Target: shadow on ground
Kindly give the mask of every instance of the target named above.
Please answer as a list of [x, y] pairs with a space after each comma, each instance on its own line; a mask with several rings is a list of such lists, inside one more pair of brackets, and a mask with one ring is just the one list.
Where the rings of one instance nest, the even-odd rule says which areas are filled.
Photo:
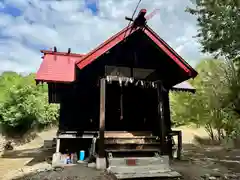
[[184, 146], [183, 153], [185, 158], [190, 160], [193, 161], [203, 161], [213, 164], [213, 165], [218, 164], [226, 168], [227, 169], [237, 173], [240, 173], [240, 149], [226, 149], [220, 146], [203, 146], [205, 145], [197, 146], [189, 144], [185, 144]]
[[186, 180], [199, 179], [204, 179], [203, 177], [211, 176], [217, 179], [240, 179], [240, 149], [233, 149], [229, 150], [219, 145], [214, 145], [217, 143], [210, 143], [213, 145], [203, 145], [183, 144], [183, 150], [182, 161], [173, 161], [172, 167], [177, 171], [181, 173]]
[[49, 162], [51, 158], [53, 153], [54, 153], [55, 149], [51, 148], [47, 149], [42, 147], [40, 148], [26, 149], [22, 150], [18, 150], [4, 151], [4, 152], [1, 157], [2, 158], [9, 158], [13, 159], [24, 158], [32, 158], [32, 160], [26, 164], [24, 165], [28, 166], [32, 166], [39, 163], [46, 161], [48, 161]]
[[[240, 178], [240, 149], [227, 150], [220, 146], [213, 145], [211, 146], [202, 145], [197, 146], [192, 144], [183, 144], [183, 157], [181, 161], [173, 161], [172, 166], [176, 171], [180, 172], [185, 180], [202, 179], [205, 175], [216, 176], [222, 177], [228, 174], [237, 174]], [[88, 168], [81, 165], [69, 167], [63, 169], [59, 171], [53, 170], [45, 172], [42, 172], [26, 176], [17, 180], [32, 179], [55, 179], [59, 178], [78, 179], [90, 179], [87, 177], [91, 177], [91, 179], [102, 179], [100, 173], [94, 169]], [[5, 154], [5, 158], [9, 157], [13, 158], [14, 157], [18, 158], [19, 157], [31, 156], [35, 158], [35, 162], [40, 161], [44, 161], [44, 157], [46, 157], [46, 153], [43, 154], [39, 153], [39, 150], [30, 149], [22, 151], [9, 153]], [[50, 156], [52, 152], [48, 151]], [[108, 177], [104, 179], [109, 179]]]
[[59, 179], [74, 180], [115, 180], [117, 179], [113, 178], [105, 173], [101, 171], [95, 170], [97, 169], [89, 168], [87, 167], [82, 164], [77, 164], [79, 165], [72, 166], [70, 167], [60, 168], [53, 170], [39, 173], [31, 174], [28, 175], [24, 177], [13, 179], [16, 180], [41, 180], [55, 180]]
[[[209, 139], [198, 139], [198, 145], [188, 144], [183, 144], [183, 152], [182, 161], [173, 161], [172, 167], [177, 171], [181, 173], [186, 180], [200, 179], [207, 174], [213, 175], [219, 174], [223, 175], [228, 174], [240, 174], [240, 149], [226, 149], [219, 145], [219, 143], [209, 141]], [[78, 166], [68, 167], [63, 169], [59, 171], [53, 170], [45, 172], [40, 172], [33, 174], [25, 176], [27, 177], [20, 178], [17, 180], [30, 179], [56, 179], [60, 178], [77, 179], [90, 179], [88, 177], [97, 177], [94, 179], [102, 179], [98, 177], [103, 175], [97, 171], [86, 167], [82, 167], [81, 165], [76, 165]], [[2, 158], [18, 159], [19, 158], [32, 158], [32, 160], [25, 165], [27, 166], [32, 166], [40, 163], [45, 161], [49, 161], [53, 154], [56, 149], [50, 148], [47, 149], [42, 147], [40, 148], [35, 148], [20, 150], [5, 151], [2, 156]]]

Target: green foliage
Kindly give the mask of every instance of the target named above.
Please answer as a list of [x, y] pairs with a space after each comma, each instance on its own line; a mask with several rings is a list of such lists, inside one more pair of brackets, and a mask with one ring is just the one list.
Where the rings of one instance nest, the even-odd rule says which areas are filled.
[[179, 125], [193, 123], [200, 126], [204, 126], [212, 139], [216, 138], [215, 137], [213, 132], [214, 128], [218, 133], [218, 137], [219, 141], [226, 133], [229, 136], [235, 136], [240, 129], [239, 115], [236, 110], [236, 106], [233, 100], [234, 95], [232, 95], [233, 90], [239, 93], [238, 89], [233, 88], [239, 87], [236, 83], [234, 75], [236, 71], [234, 66], [230, 74], [229, 69], [231, 66], [230, 62], [226, 62], [219, 60], [202, 60], [196, 69], [200, 73], [195, 79], [190, 82], [197, 90], [195, 95], [184, 93], [171, 93], [172, 118], [176, 125]]
[[193, 117], [191, 115], [192, 113], [188, 107], [191, 106], [192, 94], [184, 92], [171, 92], [170, 95], [170, 102], [171, 110], [172, 122], [175, 127], [180, 126], [188, 124], [192, 121], [195, 123], [194, 120], [190, 119]]
[[234, 107], [237, 112], [240, 113], [240, 66], [239, 59], [235, 59], [234, 61], [228, 61], [228, 65], [226, 71], [226, 80], [227, 80], [230, 91], [229, 95], [228, 93], [228, 97], [225, 102]]
[[[200, 77], [198, 77], [196, 81], [202, 82], [200, 85], [201, 90], [197, 93], [201, 96], [197, 98], [196, 103], [201, 98], [205, 99], [204, 102], [206, 102], [205, 106], [208, 113], [205, 119], [208, 119], [207, 124], [207, 129], [215, 128], [219, 131], [223, 129], [228, 137], [235, 137], [240, 135], [240, 124], [239, 120], [240, 110], [240, 36], [240, 1], [236, 0], [197, 0], [194, 8], [187, 8], [188, 12], [196, 16], [199, 29], [198, 37], [202, 46], [202, 51], [210, 53], [216, 56], [216, 57], [220, 55], [226, 57], [227, 61], [220, 64], [215, 64], [209, 70], [206, 66], [210, 67], [210, 65], [199, 65]], [[211, 74], [203, 73], [202, 70]], [[200, 66], [204, 66], [203, 70]]]
[[239, 56], [240, 48], [240, 1], [238, 0], [196, 0], [196, 8], [187, 8], [187, 11], [196, 16], [199, 28], [199, 34], [196, 36], [200, 38], [200, 43], [202, 44], [203, 52], [207, 52], [212, 53], [216, 55], [222, 55], [227, 57], [231, 59], [235, 58]]
[[31, 129], [38, 129], [48, 125], [57, 123], [58, 115], [58, 105], [48, 104], [48, 98], [47, 89], [46, 85], [42, 86], [36, 86], [34, 79], [34, 73], [24, 77], [16, 73], [10, 73], [3, 73], [0, 78], [1, 90], [2, 88], [0, 99], [0, 124], [7, 135], [12, 135], [16, 134], [21, 135], [27, 132]]

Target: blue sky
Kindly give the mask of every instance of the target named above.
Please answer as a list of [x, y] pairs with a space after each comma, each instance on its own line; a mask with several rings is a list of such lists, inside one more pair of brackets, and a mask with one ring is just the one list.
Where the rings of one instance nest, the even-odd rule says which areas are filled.
[[98, 13], [98, 2], [99, 4], [98, 0], [85, 0], [86, 8], [90, 9], [94, 15], [97, 15]]
[[[131, 16], [138, 0], [66, 0], [59, 1], [51, 0], [5, 0], [0, 2], [0, 54], [1, 62], [0, 71], [35, 72], [38, 68], [41, 62], [41, 58], [40, 49], [48, 49], [56, 45], [60, 51], [66, 51], [70, 46], [72, 51], [78, 53], [86, 53], [92, 49], [112, 35], [120, 30], [128, 24], [123, 17], [127, 16]], [[150, 12], [157, 8], [161, 10], [147, 23], [166, 41], [184, 58], [192, 65], [195, 65], [200, 59], [205, 57], [206, 55], [200, 53], [200, 46], [195, 38], [191, 37], [197, 34], [196, 19], [184, 11], [187, 6], [192, 6], [191, 1], [173, 0], [143, 0], [138, 9], [145, 8]]]
[[2, 13], [9, 14], [14, 17], [20, 16], [22, 13], [23, 12], [19, 9], [15, 7], [13, 7], [15, 6], [10, 4], [6, 4], [2, 7], [1, 8], [0, 12]]

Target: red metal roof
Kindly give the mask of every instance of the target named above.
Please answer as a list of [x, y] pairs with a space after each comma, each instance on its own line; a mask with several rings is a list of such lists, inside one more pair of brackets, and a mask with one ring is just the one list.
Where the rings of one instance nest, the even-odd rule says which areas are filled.
[[[75, 64], [81, 69], [85, 67], [94, 61], [99, 57], [108, 51], [129, 36], [139, 29], [139, 27], [133, 29], [133, 24], [127, 27], [126, 27], [118, 33], [110, 38], [102, 44], [92, 51], [85, 55], [61, 52], [45, 51], [40, 51], [44, 54], [43, 61], [38, 71], [36, 76], [36, 80], [41, 81], [46, 81], [69, 82], [73, 82], [75, 79]], [[162, 39], [147, 25], [142, 31], [173, 61], [184, 71], [189, 78], [197, 76], [197, 72], [172, 49], [166, 42]]]
[[[130, 26], [125, 28], [121, 31], [115, 35], [110, 38], [98, 47], [87, 54], [81, 59], [77, 62], [77, 66], [81, 69], [88, 65], [116, 45], [133, 33], [140, 28], [133, 29], [132, 31], [132, 26]], [[181, 68], [192, 77], [195, 77], [198, 73], [185, 61], [163, 40], [148, 26], [145, 27], [143, 31], [152, 41], [176, 63], [178, 64], [180, 68]]]
[[38, 71], [37, 71], [35, 80], [40, 81], [48, 82], [52, 81], [61, 82], [73, 82], [75, 79], [75, 66], [77, 61], [82, 58], [83, 55], [79, 54], [74, 54], [72, 53], [68, 54], [64, 52], [43, 51], [42, 51], [40, 52], [44, 53], [43, 60]]

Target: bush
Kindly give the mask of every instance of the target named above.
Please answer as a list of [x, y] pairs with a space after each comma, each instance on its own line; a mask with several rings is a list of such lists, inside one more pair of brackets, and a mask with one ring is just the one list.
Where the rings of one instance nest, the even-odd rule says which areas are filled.
[[[32, 83], [25, 84], [21, 83], [13, 85], [7, 92], [4, 100], [0, 105], [0, 124], [2, 127], [3, 133], [8, 136], [21, 136], [25, 134], [31, 130], [38, 130], [42, 128], [51, 124], [56, 124], [58, 119], [58, 106], [53, 104], [48, 104], [48, 95], [46, 89], [36, 85]], [[21, 77], [24, 79], [25, 77]]]

